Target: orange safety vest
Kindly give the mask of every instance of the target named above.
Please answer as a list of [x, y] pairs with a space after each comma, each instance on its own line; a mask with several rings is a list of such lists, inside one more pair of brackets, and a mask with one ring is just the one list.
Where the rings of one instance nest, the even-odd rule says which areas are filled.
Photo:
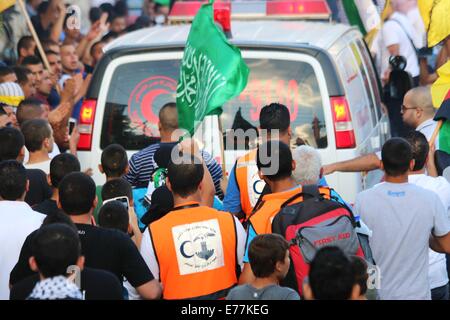
[[251, 215], [253, 208], [257, 202], [265, 186], [265, 182], [261, 180], [258, 174], [258, 170], [257, 166], [256, 161], [257, 150], [255, 149], [237, 160], [236, 165], [235, 173], [236, 181], [240, 192], [241, 210], [246, 214], [246, 219]]
[[160, 219], [150, 224], [149, 230], [158, 264], [160, 273], [159, 278], [163, 285], [163, 299], [220, 299], [226, 297], [228, 291], [238, 283], [237, 235], [235, 221], [232, 214], [220, 211], [193, 203], [189, 203], [176, 208]]
[[[294, 189], [282, 192], [274, 193], [265, 195], [262, 200], [261, 204], [257, 210], [253, 213], [249, 219], [251, 225], [256, 233], [257, 234], [263, 234], [272, 233], [272, 222], [276, 215], [280, 212], [282, 204], [290, 198], [302, 192], [302, 187], [300, 186]], [[327, 187], [319, 187], [320, 194], [323, 194], [325, 199], [331, 199], [331, 189]], [[299, 197], [291, 203], [294, 204], [303, 201], [303, 197]]]

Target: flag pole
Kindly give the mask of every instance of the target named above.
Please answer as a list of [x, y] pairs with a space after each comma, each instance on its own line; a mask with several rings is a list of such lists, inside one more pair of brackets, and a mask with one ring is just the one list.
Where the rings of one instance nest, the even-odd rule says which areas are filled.
[[50, 67], [50, 66], [40, 41], [37, 35], [34, 27], [31, 21], [27, 11], [24, 3], [23, 0], [18, 0], [19, 5], [22, 12], [25, 17], [26, 22], [29, 29], [33, 37], [39, 52], [41, 56], [41, 58], [46, 69], [51, 73], [52, 73]]
[[[51, 70], [50, 65], [46, 56], [39, 38], [32, 23], [27, 11], [24, 3], [23, 0], [18, 0], [19, 5], [24, 16], [28, 27], [32, 35], [37, 47], [43, 63], [45, 68], [46, 69], [47, 69], [50, 74], [54, 74]], [[61, 90], [58, 85], [55, 85], [55, 88], [58, 94], [61, 94]]]
[[222, 168], [223, 176], [225, 179], [226, 175], [225, 156], [224, 149], [224, 141], [223, 128], [221, 118], [219, 114], [218, 118], [218, 122], [220, 134], [219, 133], [220, 141], [222, 164]]
[[440, 130], [443, 124], [443, 120], [439, 120], [434, 131], [432, 135], [429, 143], [430, 147], [433, 147], [435, 145], [435, 141]]

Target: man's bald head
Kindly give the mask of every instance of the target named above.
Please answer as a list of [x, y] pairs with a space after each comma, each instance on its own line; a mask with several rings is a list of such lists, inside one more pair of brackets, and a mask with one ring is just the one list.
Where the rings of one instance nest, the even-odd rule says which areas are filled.
[[431, 88], [428, 86], [414, 88], [408, 91], [404, 98], [403, 102], [402, 113], [402, 118], [404, 123], [414, 129], [418, 128], [421, 124], [430, 119], [433, 119], [435, 111], [432, 100], [431, 93]]
[[179, 128], [178, 125], [178, 115], [176, 105], [175, 103], [166, 103], [161, 109], [159, 113], [160, 129], [164, 130], [166, 133], [170, 133]]
[[16, 115], [19, 125], [23, 123], [28, 120], [37, 119], [43, 118], [45, 111], [43, 107], [42, 102], [36, 99], [24, 99], [19, 105], [17, 109]]
[[435, 113], [435, 109], [433, 105], [432, 97], [431, 92], [431, 87], [429, 86], [420, 86], [422, 87], [418, 87], [414, 88], [407, 92], [408, 97], [410, 102], [413, 107], [416, 107], [422, 109], [424, 113], [428, 115], [432, 115]]

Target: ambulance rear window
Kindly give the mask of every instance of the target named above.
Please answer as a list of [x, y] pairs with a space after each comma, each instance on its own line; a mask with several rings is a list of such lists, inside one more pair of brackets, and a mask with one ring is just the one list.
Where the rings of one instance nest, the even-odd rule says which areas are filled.
[[[258, 127], [260, 110], [265, 105], [275, 102], [284, 104], [289, 108], [291, 115], [291, 126], [293, 134], [292, 144], [296, 145], [305, 143], [318, 148], [326, 148], [328, 144], [324, 117], [323, 104], [318, 82], [312, 66], [306, 62], [269, 59], [260, 59], [250, 58], [245, 60], [251, 71], [247, 87], [240, 95], [224, 105], [221, 117], [223, 131], [225, 135], [232, 129]], [[101, 139], [101, 149], [112, 143], [119, 143], [128, 150], [139, 150], [159, 141], [158, 122], [158, 112], [165, 103], [175, 102], [176, 87], [179, 75], [179, 60], [160, 60], [158, 61], [142, 61], [129, 63], [118, 66], [114, 71], [108, 91], [103, 120]], [[233, 149], [247, 149], [253, 147], [252, 143], [245, 145], [239, 144]]]

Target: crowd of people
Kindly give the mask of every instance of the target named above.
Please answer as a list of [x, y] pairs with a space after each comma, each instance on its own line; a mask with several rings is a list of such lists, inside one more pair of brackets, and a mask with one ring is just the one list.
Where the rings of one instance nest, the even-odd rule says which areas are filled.
[[[262, 108], [260, 114], [260, 127], [268, 132], [257, 149], [238, 159], [227, 184], [219, 183], [219, 193], [213, 180], [216, 163], [189, 138], [179, 142], [168, 139], [140, 151], [147, 156], [136, 166], [139, 153], [129, 159], [124, 148], [116, 144], [104, 148], [99, 168], [107, 177], [105, 185], [97, 186], [90, 176], [81, 172], [77, 156], [67, 151], [53, 156], [53, 133], [47, 121], [40, 118], [25, 121], [20, 130], [13, 127], [0, 127], [0, 191], [1, 233], [0, 293], [2, 299], [226, 299], [231, 300], [368, 299], [449, 299], [449, 284], [445, 253], [450, 253], [450, 183], [443, 178], [433, 176], [431, 154], [426, 136], [418, 130], [403, 138], [393, 138], [384, 143], [378, 165], [385, 173], [383, 182], [359, 194], [352, 208], [327, 183], [319, 154], [313, 147], [301, 146], [292, 151], [288, 145], [291, 135], [289, 110], [283, 104], [273, 103]], [[319, 233], [325, 231], [312, 222], [321, 217], [341, 217], [343, 211], [356, 222], [347, 234], [358, 234], [358, 240], [352, 239], [362, 251], [348, 249], [348, 245], [328, 245], [324, 242], [314, 241], [312, 257], [305, 246], [288, 236], [290, 226], [309, 220]], [[160, 129], [169, 136], [179, 128], [174, 104], [168, 104], [160, 111]], [[250, 202], [249, 186], [256, 180], [265, 184], [263, 193], [254, 206]], [[277, 227], [286, 218], [286, 207], [302, 221], [289, 222], [284, 232]], [[140, 193], [135, 176], [154, 186]], [[27, 151], [30, 159], [38, 159], [42, 165], [30, 166], [23, 161]], [[377, 267], [377, 282], [369, 277], [369, 267]], [[369, 234], [369, 242], [364, 247], [359, 234]], [[425, 88], [418, 88], [410, 94], [429, 92]], [[137, 214], [138, 202], [145, 210], [144, 214]], [[341, 229], [340, 218], [332, 224]], [[320, 192], [314, 198], [312, 185]], [[336, 163], [333, 170], [338, 170], [342, 164]], [[310, 215], [316, 211], [321, 211], [316, 217]], [[276, 161], [275, 171], [269, 170]], [[250, 175], [255, 169], [258, 175]]]
[[[216, 161], [193, 140], [177, 137], [178, 121], [176, 103], [167, 103], [159, 112], [160, 141], [129, 157], [122, 145], [112, 144], [103, 149], [99, 169], [107, 180], [98, 186], [86, 171], [82, 173], [76, 150], [80, 137], [77, 126], [69, 133], [69, 119], [77, 119], [95, 67], [100, 60], [106, 43], [129, 31], [167, 21], [168, 6], [149, 0], [143, 15], [131, 22], [125, 1], [105, 2], [90, 9], [91, 28], [84, 35], [76, 28], [73, 13], [67, 14], [63, 0], [36, 1], [28, 0], [27, 8], [43, 48], [44, 58], [39, 51], [33, 37], [25, 35], [17, 43], [15, 58], [0, 67], [0, 249], [0, 299], [22, 300], [215, 299], [242, 300], [306, 300], [422, 299], [449, 300], [450, 208], [450, 183], [438, 176], [429, 142], [436, 125], [430, 87], [417, 85], [430, 83], [435, 75], [420, 72], [426, 65], [414, 65], [415, 44], [408, 38], [414, 25], [395, 7], [382, 33], [388, 55], [405, 55], [416, 87], [408, 91], [403, 100], [400, 114], [402, 122], [416, 129], [403, 138], [393, 137], [383, 145], [381, 152], [338, 163], [323, 165], [318, 150], [305, 145], [290, 149], [292, 135], [289, 108], [274, 102], [261, 108], [258, 127], [267, 133], [261, 140], [258, 148], [239, 158], [227, 178]], [[383, 182], [359, 194], [351, 206], [326, 182], [326, 175], [338, 171], [365, 171], [383, 169]], [[448, 58], [443, 47], [437, 65]], [[264, 185], [262, 194], [255, 193], [255, 183]], [[375, 280], [368, 274], [371, 267], [377, 271]], [[382, 75], [388, 76], [390, 69], [384, 64]], [[339, 237], [329, 236], [336, 231]]]

